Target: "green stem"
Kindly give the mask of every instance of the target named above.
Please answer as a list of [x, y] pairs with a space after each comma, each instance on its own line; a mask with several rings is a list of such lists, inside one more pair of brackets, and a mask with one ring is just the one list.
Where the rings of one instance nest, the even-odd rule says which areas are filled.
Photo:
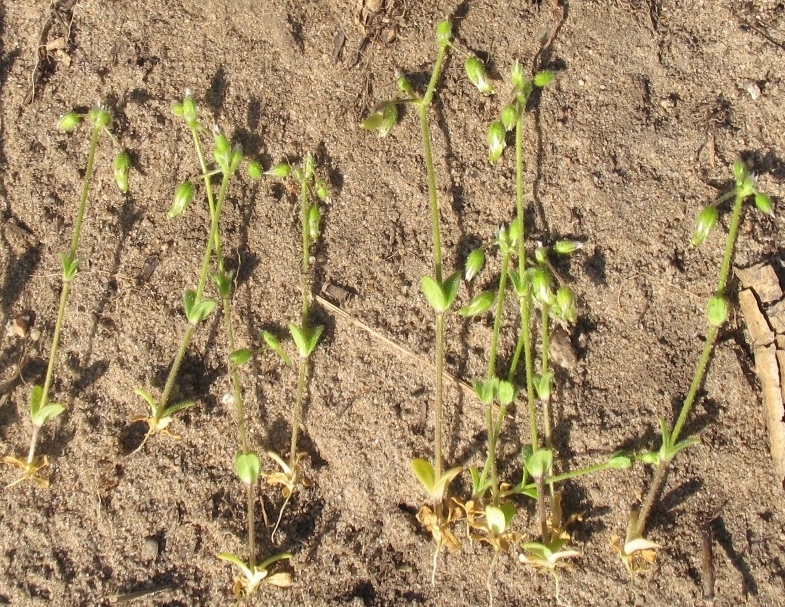
[[[661, 450], [659, 462], [656, 467], [655, 474], [642, 504], [640, 512], [631, 537], [641, 537], [645, 531], [648, 518], [655, 503], [664, 485], [670, 463], [675, 455], [672, 450], [677, 444], [698, 392], [704, 380], [715, 341], [719, 331], [719, 327], [711, 326], [708, 331], [702, 352], [697, 364], [689, 391], [682, 405], [680, 413], [667, 441], [666, 449]], [[734, 205], [723, 257], [720, 269], [716, 294], [722, 296], [726, 288], [739, 227], [744, 196], [737, 192], [735, 198]]]
[[[217, 235], [219, 230], [219, 220], [225, 198], [228, 185], [231, 175], [224, 174], [220, 188], [217, 204], [211, 204], [212, 196], [212, 190], [208, 187], [208, 203], [210, 207], [211, 222], [210, 231], [204, 253], [196, 293], [195, 302], [201, 302], [209, 272], [210, 263], [212, 258], [214, 244], [218, 241], [220, 247], [220, 239]], [[197, 325], [189, 324], [184, 334], [167, 379], [155, 417], [159, 419], [163, 416], [172, 393], [180, 367]], [[200, 162], [204, 162], [199, 148], [197, 152]], [[205, 178], [207, 183], [210, 178]]]
[[[549, 312], [550, 306], [547, 304], [542, 304], [542, 321], [541, 336], [542, 342], [541, 365], [541, 374], [544, 378], [550, 372], [549, 363], [549, 338], [550, 334], [549, 329]], [[544, 433], [544, 440], [546, 449], [552, 450], [552, 440], [551, 407], [550, 393], [546, 397], [542, 398]]]
[[428, 120], [428, 107], [425, 103], [421, 103], [419, 107], [422, 131], [422, 136], [425, 158], [430, 205], [434, 264], [435, 279], [441, 286], [442, 280], [442, 255], [441, 246], [439, 210], [437, 196], [435, 177]]
[[495, 375], [497, 353], [501, 322], [502, 318], [506, 284], [510, 254], [510, 250], [505, 250], [503, 254], [500, 277], [497, 293], [496, 302], [496, 306], [491, 344], [489, 358], [487, 380], [491, 380]]
[[255, 545], [255, 510], [254, 487], [254, 483], [247, 485], [247, 508], [248, 530], [249, 563], [249, 567], [252, 568], [256, 566]]
[[309, 313], [310, 283], [309, 266], [310, 256], [310, 238], [308, 221], [308, 183], [307, 179], [303, 179], [301, 183], [301, 190], [300, 194], [301, 208], [302, 242], [302, 257], [301, 280], [302, 303], [301, 320], [302, 329], [305, 331]]
[[301, 421], [307, 371], [308, 357], [300, 357], [299, 362], [298, 384], [295, 404], [292, 421], [292, 432], [290, 446], [290, 454], [289, 465], [290, 469], [294, 470], [297, 463], [297, 445], [300, 425]]
[[[94, 126], [92, 132], [84, 181], [75, 223], [71, 246], [68, 255], [68, 261], [73, 262], [76, 258], [90, 187], [94, 171], [94, 164], [98, 141], [102, 127]], [[64, 279], [61, 292], [50, 355], [41, 398], [40, 408], [44, 408], [50, 401], [49, 393], [52, 385], [62, 329], [65, 321], [65, 312], [66, 304], [73, 278], [68, 280]], [[28, 455], [28, 463], [32, 463], [34, 459], [39, 432], [35, 428], [31, 437], [31, 443]]]
[[444, 317], [442, 313], [437, 313], [436, 318], [436, 394], [435, 417], [434, 455], [435, 461], [434, 466], [435, 478], [441, 478], [442, 472], [442, 437], [443, 415], [443, 379], [444, 357]]

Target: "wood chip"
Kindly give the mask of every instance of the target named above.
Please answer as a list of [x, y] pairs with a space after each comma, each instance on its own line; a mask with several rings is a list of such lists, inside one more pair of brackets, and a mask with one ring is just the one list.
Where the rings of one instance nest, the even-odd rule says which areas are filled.
[[783, 405], [783, 389], [780, 368], [785, 368], [785, 351], [779, 350], [773, 344], [767, 347], [759, 346], [755, 348], [756, 373], [761, 383], [765, 417], [769, 436], [770, 450], [775, 473], [781, 485], [785, 489], [785, 421], [785, 409]]
[[783, 292], [780, 286], [778, 278], [772, 266], [767, 263], [761, 263], [746, 269], [736, 269], [735, 272], [743, 287], [753, 289], [762, 303], [767, 304], [778, 301], [783, 298]]
[[752, 346], [767, 346], [773, 342], [774, 338], [774, 332], [772, 331], [766, 318], [760, 310], [757, 300], [752, 290], [748, 288], [742, 291], [739, 295], [739, 304], [743, 314], [751, 338]]
[[785, 334], [785, 300], [782, 300], [770, 307], [767, 311], [767, 317], [773, 329], [779, 334]]

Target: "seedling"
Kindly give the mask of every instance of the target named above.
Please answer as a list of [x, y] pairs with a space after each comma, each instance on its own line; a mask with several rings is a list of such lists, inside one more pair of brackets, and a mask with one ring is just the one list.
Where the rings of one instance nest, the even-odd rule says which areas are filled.
[[45, 424], [61, 415], [66, 410], [64, 405], [50, 400], [61, 334], [65, 321], [67, 299], [72, 285], [78, 273], [81, 262], [77, 255], [90, 187], [94, 171], [94, 163], [99, 137], [103, 134], [107, 135], [116, 147], [120, 149], [113, 161], [113, 170], [116, 183], [124, 194], [128, 191], [128, 175], [130, 167], [130, 157], [111, 132], [112, 117], [107, 109], [100, 105], [83, 115], [73, 111], [66, 113], [58, 123], [58, 128], [63, 131], [70, 131], [87, 118], [92, 125], [92, 132], [81, 196], [75, 221], [70, 250], [60, 254], [62, 272], [61, 276], [62, 284], [49, 361], [43, 386], [36, 385], [32, 387], [29, 402], [29, 409], [32, 431], [30, 446], [26, 460], [6, 455], [2, 461], [22, 470], [22, 476], [8, 485], [9, 487], [26, 480], [32, 481], [38, 487], [46, 489], [50, 481], [38, 473], [48, 465], [48, 456], [36, 456], [37, 443], [41, 429]]
[[242, 600], [248, 597], [263, 583], [283, 588], [291, 586], [292, 581], [290, 572], [281, 572], [270, 574], [269, 569], [271, 565], [280, 560], [289, 559], [293, 556], [288, 553], [280, 553], [268, 558], [258, 565], [252, 564], [248, 565], [234, 554], [222, 553], [217, 558], [230, 562], [240, 569], [242, 575], [235, 578], [233, 592], [238, 600]]
[[[292, 413], [292, 430], [288, 463], [274, 451], [267, 454], [280, 466], [280, 471], [267, 475], [267, 484], [280, 485], [284, 499], [272, 537], [277, 529], [284, 511], [290, 499], [299, 486], [307, 484], [299, 463], [304, 454], [298, 452], [297, 447], [304, 401], [306, 396], [306, 382], [309, 358], [317, 346], [324, 327], [320, 325], [312, 325], [310, 318], [310, 304], [312, 297], [311, 249], [320, 237], [322, 211], [319, 204], [329, 202], [330, 196], [328, 185], [316, 173], [316, 163], [312, 154], [307, 154], [301, 166], [292, 167], [289, 163], [278, 164], [266, 173], [270, 176], [292, 180], [299, 190], [302, 252], [301, 273], [301, 303], [300, 324], [289, 323], [288, 328], [298, 354], [298, 384], [296, 398]], [[265, 342], [288, 366], [291, 360], [273, 334], [263, 331], [262, 336]]]
[[[422, 276], [421, 287], [428, 303], [435, 312], [436, 351], [435, 356], [436, 377], [434, 455], [431, 475], [421, 476], [416, 470], [423, 470], [422, 460], [414, 460], [413, 467], [418, 478], [433, 500], [433, 509], [426, 507], [421, 510], [422, 518], [426, 519], [425, 526], [431, 531], [437, 543], [435, 553], [432, 580], [435, 584], [435, 566], [446, 528], [452, 520], [451, 508], [444, 503], [445, 492], [432, 492], [445, 479], [443, 486], [444, 491], [457, 473], [451, 476], [453, 470], [443, 474], [442, 438], [443, 426], [444, 326], [444, 317], [446, 312], [452, 308], [460, 286], [460, 273], [454, 273], [445, 278], [443, 272], [439, 211], [428, 113], [439, 79], [442, 67], [452, 41], [452, 27], [450, 22], [445, 20], [438, 24], [436, 30], [438, 53], [428, 86], [424, 94], [419, 96], [404, 75], [398, 75], [397, 86], [405, 98], [386, 101], [380, 104], [362, 124], [363, 128], [378, 131], [380, 136], [386, 136], [398, 118], [396, 105], [406, 103], [416, 106], [419, 114], [430, 204], [434, 276]], [[432, 476], [436, 484], [429, 486], [423, 479]]]
[[632, 573], [644, 570], [653, 560], [658, 545], [644, 538], [647, 523], [653, 507], [664, 486], [671, 461], [680, 451], [699, 442], [698, 436], [682, 437], [682, 431], [704, 380], [707, 368], [719, 330], [727, 319], [729, 305], [726, 290], [744, 202], [751, 199], [760, 211], [768, 215], [773, 215], [771, 199], [757, 188], [757, 178], [749, 172], [746, 166], [740, 159], [733, 164], [734, 187], [713, 203], [705, 207], [698, 216], [696, 227], [689, 242], [694, 246], [698, 246], [704, 242], [716, 226], [720, 204], [729, 199], [733, 200], [731, 216], [723, 258], [719, 270], [716, 290], [707, 303], [706, 316], [708, 327], [703, 349], [697, 364], [691, 385], [676, 421], [672, 427], [663, 419], [659, 420], [662, 437], [660, 449], [639, 456], [643, 461], [654, 466], [654, 476], [640, 508], [632, 511], [623, 548], [616, 547], [627, 569]]
[[[159, 401], [150, 392], [136, 387], [135, 392], [145, 400], [150, 410], [150, 416], [137, 416], [131, 419], [132, 423], [143, 421], [148, 425], [148, 429], [141, 443], [133, 452], [139, 451], [151, 436], [160, 433], [177, 438], [168, 428], [174, 415], [194, 405], [193, 401], [184, 400], [170, 404], [179, 370], [195, 330], [210, 316], [216, 306], [216, 300], [204, 297], [214, 251], [218, 266], [213, 278], [223, 302], [225, 312], [231, 316], [229, 300], [233, 278], [232, 273], [226, 271], [221, 253], [220, 218], [229, 183], [243, 160], [242, 148], [239, 144], [231, 145], [227, 137], [216, 128], [213, 132], [213, 158], [217, 168], [209, 169], [202, 146], [201, 136], [208, 131], [198, 119], [197, 104], [190, 92], [186, 91], [183, 101], [175, 104], [172, 108], [174, 115], [183, 119], [191, 133], [203, 180], [210, 217], [210, 226], [196, 289], [187, 289], [184, 294], [183, 303], [184, 312], [188, 325], [183, 335]], [[176, 188], [173, 203], [166, 216], [171, 219], [180, 216], [192, 201], [196, 189], [190, 180], [182, 183]], [[253, 177], [258, 177], [261, 171], [257, 162], [248, 162], [248, 172]], [[214, 193], [212, 177], [221, 175], [220, 189], [216, 198]], [[226, 329], [231, 335], [231, 326]]]

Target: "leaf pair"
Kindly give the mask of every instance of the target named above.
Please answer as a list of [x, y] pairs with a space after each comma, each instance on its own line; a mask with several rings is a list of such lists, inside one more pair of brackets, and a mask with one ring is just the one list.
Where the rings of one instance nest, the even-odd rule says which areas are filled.
[[421, 458], [416, 458], [411, 463], [412, 469], [415, 475], [431, 497], [437, 502], [443, 500], [445, 496], [450, 483], [461, 473], [463, 467], [455, 467], [442, 474], [440, 478], [436, 479], [434, 469], [430, 462]]
[[478, 398], [482, 403], [487, 405], [493, 402], [494, 399], [498, 399], [501, 405], [506, 406], [512, 403], [516, 395], [516, 388], [511, 382], [494, 377], [486, 381], [474, 380], [472, 384], [474, 391]]
[[437, 314], [442, 314], [448, 310], [452, 305], [457, 295], [460, 285], [460, 273], [457, 272], [452, 274], [441, 283], [429, 276], [422, 276], [421, 283], [422, 290], [430, 306], [435, 310]]
[[65, 407], [58, 403], [54, 403], [50, 402], [42, 406], [43, 396], [43, 387], [36, 385], [32, 389], [30, 399], [30, 415], [32, 423], [36, 428], [40, 428], [48, 421], [58, 416], [64, 412]]
[[291, 586], [292, 581], [290, 572], [281, 572], [270, 575], [269, 570], [270, 566], [277, 561], [292, 558], [291, 553], [281, 553], [270, 557], [258, 565], [248, 565], [241, 559], [232, 553], [220, 553], [217, 558], [235, 564], [241, 571], [243, 576], [235, 579], [233, 591], [237, 599], [243, 599], [249, 596], [264, 582], [282, 588]]
[[184, 309], [186, 317], [189, 323], [193, 325], [197, 325], [211, 314], [216, 305], [216, 301], [211, 299], [197, 299], [197, 294], [195, 290], [187, 289], [184, 295]]

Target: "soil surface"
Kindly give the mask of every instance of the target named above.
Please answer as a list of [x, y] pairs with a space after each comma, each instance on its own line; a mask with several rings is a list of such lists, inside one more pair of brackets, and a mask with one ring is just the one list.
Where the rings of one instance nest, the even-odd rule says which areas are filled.
[[[571, 372], [558, 371], [554, 419], [557, 468], [564, 470], [600, 461], [615, 450], [658, 448], [658, 415], [670, 419], [688, 388], [705, 335], [704, 306], [714, 287], [728, 221], [698, 250], [686, 245], [698, 211], [728, 188], [732, 161], [742, 157], [776, 201], [785, 194], [785, 4], [776, 0], [595, 0], [551, 2], [294, 0], [58, 1], [0, 1], [0, 196], [2, 200], [2, 323], [30, 310], [43, 336], [13, 387], [0, 401], [0, 452], [24, 458], [29, 444], [28, 386], [43, 379], [60, 289], [58, 253], [68, 248], [86, 160], [88, 127], [64, 134], [54, 128], [63, 112], [103, 102], [115, 116], [114, 131], [132, 155], [131, 190], [124, 197], [112, 183], [110, 141], [101, 142], [79, 256], [84, 262], [71, 292], [53, 395], [68, 411], [43, 430], [38, 451], [49, 456], [49, 490], [24, 483], [0, 492], [0, 605], [106, 606], [128, 592], [160, 590], [126, 604], [191, 607], [232, 604], [233, 567], [215, 557], [220, 551], [245, 555], [245, 492], [232, 471], [237, 433], [235, 411], [227, 405], [226, 340], [218, 313], [196, 332], [178, 382], [179, 395], [199, 401], [170, 425], [181, 440], [156, 435], [135, 455], [144, 428], [129, 423], [146, 409], [133, 387], [159, 392], [185, 327], [182, 291], [195, 285], [208, 228], [208, 211], [200, 198], [175, 221], [165, 218], [176, 184], [199, 173], [189, 132], [169, 107], [192, 89], [205, 124], [216, 124], [266, 166], [313, 152], [333, 191], [315, 261], [315, 292], [332, 283], [353, 295], [340, 305], [350, 320], [316, 303], [313, 316], [327, 326], [312, 361], [301, 446], [312, 485], [291, 501], [273, 545], [260, 513], [276, 519], [281, 493], [265, 486], [257, 503], [259, 554], [291, 551], [292, 588], [261, 587], [250, 605], [486, 605], [490, 547], [474, 542], [440, 558], [436, 587], [429, 583], [433, 543], [413, 517], [424, 498], [408, 462], [432, 454], [432, 410], [423, 433], [416, 432], [423, 405], [434, 400], [433, 319], [419, 288], [420, 277], [433, 272], [427, 191], [416, 111], [409, 110], [383, 140], [358, 125], [375, 104], [394, 95], [396, 67], [423, 90], [436, 56], [435, 24], [449, 16], [459, 44], [445, 66], [431, 116], [447, 270], [461, 266], [472, 246], [489, 241], [514, 212], [513, 151], [494, 167], [487, 160], [485, 131], [509, 92], [510, 63], [556, 69], [560, 76], [534, 102], [526, 119], [526, 195], [531, 243], [569, 237], [585, 241], [585, 248], [557, 268], [578, 295], [580, 318], [570, 337], [580, 362]], [[712, 518], [716, 605], [782, 606], [785, 594], [785, 517], [782, 488], [774, 477], [753, 363], [741, 318], [734, 314], [722, 331], [700, 398], [686, 429], [702, 441], [679, 456], [650, 524], [650, 537], [663, 545], [652, 571], [632, 581], [610, 546], [650, 477], [647, 468], [605, 472], [563, 485], [565, 511], [584, 513], [572, 532], [577, 568], [562, 572], [559, 601], [566, 605], [702, 606], [707, 571], [701, 560], [702, 531]], [[234, 311], [239, 343], [256, 347], [262, 327], [281, 332], [299, 316], [299, 234], [297, 198], [278, 184], [241, 177], [232, 183], [222, 225], [226, 255], [240, 269]], [[252, 445], [286, 452], [297, 375], [267, 351], [242, 368]], [[445, 454], [448, 463], [481, 465], [485, 449], [484, 412], [473, 395], [447, 383]], [[500, 556], [493, 583], [494, 605], [555, 605], [554, 580], [519, 564], [517, 548]], [[467, 380], [484, 374], [491, 328], [488, 317], [468, 322], [452, 314], [446, 324], [449, 373]], [[783, 221], [748, 209], [734, 264], [784, 259]], [[528, 423], [520, 405], [504, 430], [501, 467], [506, 479], [517, 482]], [[489, 60], [499, 96], [484, 99], [463, 77], [463, 54], [469, 51]], [[24, 346], [20, 338], [2, 337], [2, 381], [11, 376]], [[501, 365], [509, 364], [518, 319], [513, 302], [504, 316]], [[537, 530], [532, 503], [520, 501], [516, 528], [529, 540]], [[498, 273], [499, 258], [492, 255], [478, 285], [461, 289], [460, 305]], [[352, 322], [355, 318], [421, 358], [413, 361]], [[471, 490], [465, 473], [453, 489], [463, 496]], [[3, 465], [0, 480], [10, 484], [18, 471]]]

